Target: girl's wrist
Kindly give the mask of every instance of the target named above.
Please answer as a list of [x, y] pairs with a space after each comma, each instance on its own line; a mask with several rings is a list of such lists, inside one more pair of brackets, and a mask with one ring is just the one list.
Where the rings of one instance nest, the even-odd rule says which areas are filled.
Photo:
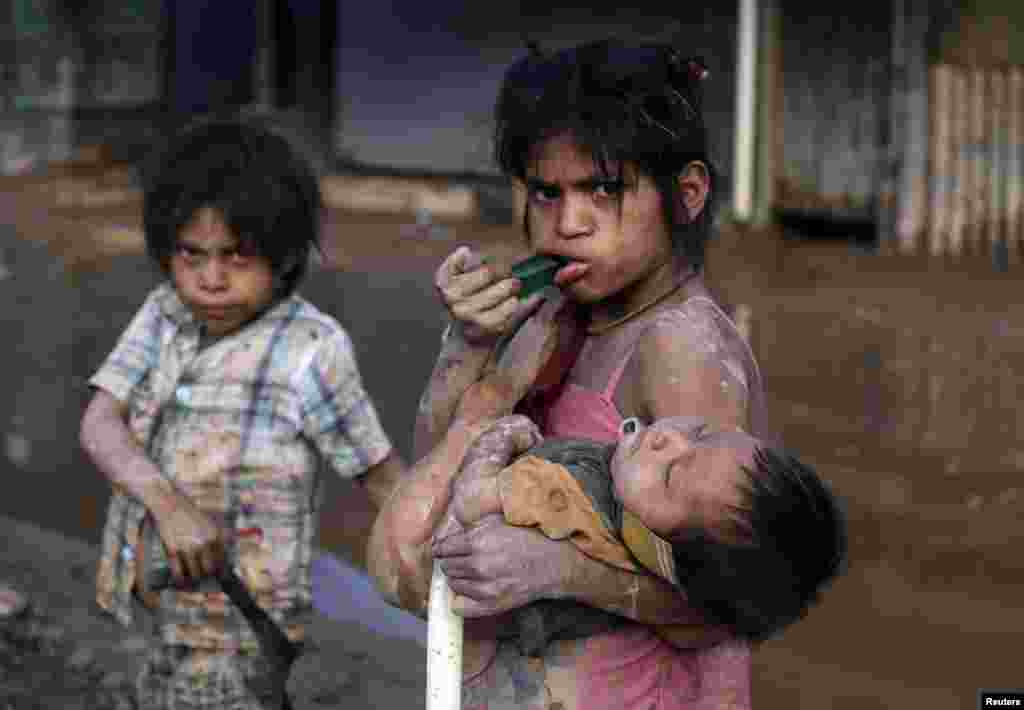
[[442, 350], [473, 350], [490, 352], [497, 344], [502, 336], [486, 333], [474, 334], [464, 321], [451, 319], [442, 334]]

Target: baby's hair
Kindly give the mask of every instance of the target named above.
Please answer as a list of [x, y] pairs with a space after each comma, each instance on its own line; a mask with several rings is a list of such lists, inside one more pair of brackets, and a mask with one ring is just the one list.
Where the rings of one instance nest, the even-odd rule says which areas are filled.
[[291, 294], [306, 273], [311, 249], [318, 248], [322, 206], [318, 177], [307, 159], [282, 135], [252, 120], [212, 119], [199, 122], [177, 135], [157, 157], [155, 168], [145, 181], [143, 210], [144, 228], [148, 254], [166, 271], [182, 230], [204, 206], [215, 209], [234, 234], [269, 259], [276, 278], [275, 295], [279, 298]]
[[[672, 46], [660, 44], [629, 44], [616, 40], [603, 40], [548, 54], [532, 43], [528, 54], [508, 68], [495, 107], [495, 150], [497, 163], [505, 174], [524, 180], [536, 150], [545, 140], [569, 134], [583, 153], [588, 153], [604, 176], [620, 178], [624, 162], [632, 162], [655, 183], [661, 197], [665, 219], [677, 249], [693, 268], [701, 269], [714, 209], [716, 173], [709, 154], [702, 110], [702, 84], [709, 72], [700, 59], [684, 59]], [[693, 160], [706, 164], [712, 184], [703, 210], [692, 223], [681, 206], [677, 178]], [[528, 233], [529, 203], [523, 225]]]
[[735, 535], [722, 535], [700, 529], [684, 529], [671, 538], [678, 579], [690, 602], [716, 622], [731, 627], [738, 635], [756, 641], [767, 639], [804, 616], [809, 607], [818, 601], [820, 592], [840, 573], [848, 552], [845, 519], [833, 494], [813, 469], [790, 454], [764, 446], [756, 451], [753, 470], [745, 470], [748, 480], [740, 507], [734, 510]]

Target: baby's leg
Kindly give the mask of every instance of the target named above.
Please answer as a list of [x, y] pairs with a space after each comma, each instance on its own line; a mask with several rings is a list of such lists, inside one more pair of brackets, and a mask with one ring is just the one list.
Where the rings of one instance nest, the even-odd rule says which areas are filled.
[[541, 379], [546, 378], [556, 353], [572, 339], [571, 329], [575, 327], [574, 316], [562, 295], [556, 295], [549, 298], [534, 315], [527, 319], [501, 349], [495, 360], [486, 367], [478, 381], [469, 386], [457, 407], [456, 416], [471, 421], [481, 418], [505, 416], [512, 413], [515, 407]]

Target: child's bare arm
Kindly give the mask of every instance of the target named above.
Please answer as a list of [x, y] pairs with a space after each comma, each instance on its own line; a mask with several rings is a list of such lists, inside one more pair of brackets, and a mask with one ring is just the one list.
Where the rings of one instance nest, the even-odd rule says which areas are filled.
[[651, 420], [681, 416], [696, 416], [704, 418], [712, 428], [720, 430], [748, 429], [748, 392], [739, 364], [731, 360], [724, 346], [709, 339], [690, 324], [669, 322], [656, 325], [638, 343], [631, 366], [635, 367], [634, 389], [641, 415]]
[[[440, 354], [420, 401], [414, 435], [413, 458], [417, 459], [427, 453], [443, 436], [467, 390], [496, 365], [491, 359], [501, 337], [510, 332], [541, 304], [543, 297], [538, 293], [520, 301], [516, 296], [520, 283], [485, 263], [479, 254], [464, 247], [452, 253], [439, 267], [435, 276], [435, 285], [452, 318], [452, 322], [443, 340]], [[525, 393], [525, 388], [514, 401], [502, 403], [502, 413], [508, 413]]]
[[419, 401], [413, 440], [413, 460], [420, 459], [441, 441], [454, 416], [459, 402], [470, 386], [482, 376], [493, 349], [491, 345], [485, 346], [473, 345], [464, 338], [458, 325], [453, 323], [446, 332], [439, 355], [425, 389]]
[[220, 527], [199, 510], [166, 479], [137, 443], [127, 425], [127, 406], [108, 392], [98, 388], [86, 409], [80, 429], [80, 443], [88, 456], [113, 485], [142, 502], [152, 515], [167, 551], [173, 574], [179, 583], [187, 576], [197, 579], [217, 572], [224, 559], [225, 536]]
[[80, 442], [85, 452], [111, 483], [141, 501], [151, 511], [155, 512], [172, 508], [176, 492], [170, 482], [161, 475], [158, 469], [136, 442], [126, 423], [127, 405], [104, 390], [96, 390], [83, 416], [80, 432]]

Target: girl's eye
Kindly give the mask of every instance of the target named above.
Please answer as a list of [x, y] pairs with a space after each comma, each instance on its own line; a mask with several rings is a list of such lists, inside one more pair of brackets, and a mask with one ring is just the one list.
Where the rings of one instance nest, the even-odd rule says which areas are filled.
[[594, 192], [595, 196], [605, 198], [618, 198], [622, 193], [624, 188], [622, 181], [616, 180], [610, 180], [597, 183], [594, 187]]
[[640, 421], [635, 417], [630, 417], [622, 422], [620, 426], [620, 434], [626, 435], [635, 433], [639, 429]]
[[560, 195], [558, 188], [552, 187], [535, 187], [530, 192], [530, 200], [536, 203], [547, 203], [557, 200]]

